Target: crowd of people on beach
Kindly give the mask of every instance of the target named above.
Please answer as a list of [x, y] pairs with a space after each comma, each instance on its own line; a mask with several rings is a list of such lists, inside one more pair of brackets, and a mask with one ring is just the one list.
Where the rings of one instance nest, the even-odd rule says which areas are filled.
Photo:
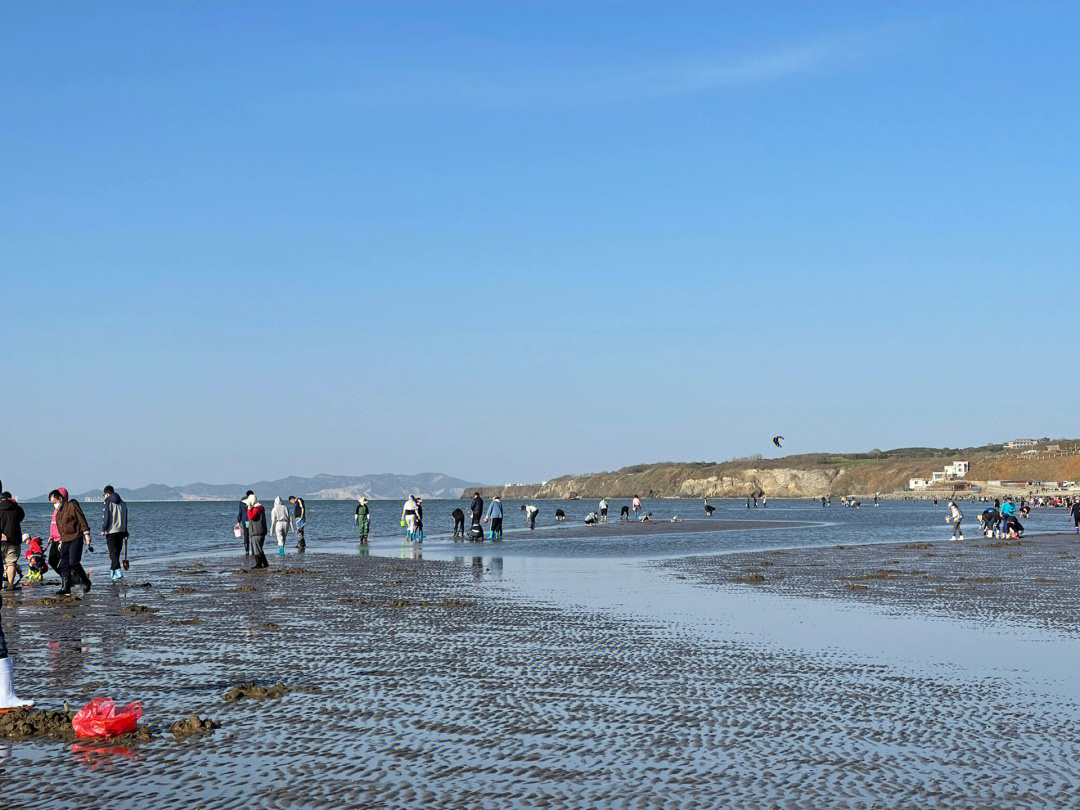
[[247, 490], [239, 503], [234, 532], [235, 539], [243, 539], [245, 556], [254, 556], [256, 569], [268, 568], [269, 564], [263, 547], [268, 533], [276, 539], [280, 556], [285, 556], [289, 530], [296, 530], [296, 549], [303, 552], [306, 548], [305, 530], [307, 514], [304, 498], [293, 495], [288, 496], [289, 507], [285, 505], [280, 496], [276, 497], [268, 521], [265, 509], [252, 490]]
[[[40, 583], [50, 568], [59, 574], [61, 582], [57, 595], [69, 595], [74, 587], [80, 587], [84, 593], [90, 591], [92, 583], [82, 563], [84, 551], [93, 552], [93, 534], [81, 505], [63, 486], [50, 491], [48, 498], [52, 508], [48, 538], [33, 536], [21, 529], [26, 516], [25, 511], [7, 491], [0, 492], [0, 550], [4, 567], [2, 589], [16, 591], [25, 577], [32, 584]], [[127, 505], [111, 485], [104, 487], [102, 494], [102, 518], [98, 535], [104, 539], [110, 562], [110, 580], [115, 581], [122, 579], [127, 568], [128, 516]], [[21, 561], [28, 565], [28, 577], [22, 570]]]

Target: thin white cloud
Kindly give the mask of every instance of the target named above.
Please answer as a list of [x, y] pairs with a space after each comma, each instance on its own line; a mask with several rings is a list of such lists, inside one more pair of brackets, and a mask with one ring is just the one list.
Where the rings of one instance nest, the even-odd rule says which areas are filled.
[[664, 97], [742, 87], [779, 81], [791, 77], [834, 70], [888, 57], [900, 49], [908, 38], [911, 30], [896, 27], [874, 31], [834, 35], [758, 53], [708, 60], [645, 62], [529, 70], [449, 71], [366, 71], [352, 91], [360, 101], [406, 104], [423, 103], [444, 103], [507, 106], [538, 105], [576, 106]]

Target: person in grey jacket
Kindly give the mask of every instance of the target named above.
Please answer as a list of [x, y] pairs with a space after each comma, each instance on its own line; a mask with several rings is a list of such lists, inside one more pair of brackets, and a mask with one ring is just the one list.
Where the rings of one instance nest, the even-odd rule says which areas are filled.
[[120, 554], [124, 544], [128, 537], [128, 510], [126, 505], [112, 485], [104, 486], [103, 519], [100, 534], [105, 537], [110, 557], [111, 580], [117, 581], [123, 578], [123, 573], [120, 560]]

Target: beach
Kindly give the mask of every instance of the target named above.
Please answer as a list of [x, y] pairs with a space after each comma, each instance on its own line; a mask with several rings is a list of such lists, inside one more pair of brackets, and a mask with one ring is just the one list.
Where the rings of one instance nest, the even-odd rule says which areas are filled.
[[[144, 702], [144, 738], [86, 745], [50, 738], [0, 739], [7, 806], [17, 808], [84, 807], [747, 807], [955, 808], [1067, 806], [1075, 796], [1078, 698], [1064, 679], [1046, 683], [1010, 669], [1012, 655], [1026, 661], [1023, 636], [1053, 649], [1063, 670], [1074, 663], [1079, 640], [1068, 621], [1077, 571], [1075, 538], [1058, 536], [1016, 546], [947, 543], [775, 549], [722, 555], [609, 561], [550, 559], [504, 568], [495, 545], [448, 545], [448, 559], [312, 552], [273, 560], [270, 571], [252, 571], [236, 556], [168, 562], [78, 599], [53, 599], [49, 587], [4, 596], [3, 621], [16, 656], [21, 692], [54, 711], [103, 695]], [[928, 628], [969, 641], [1000, 662], [964, 657], [964, 643], [944, 642], [948, 652], [918, 652]], [[194, 715], [221, 726], [178, 739], [169, 727]], [[270, 688], [266, 697], [229, 700], [244, 683]], [[877, 646], [911, 634], [913, 650]], [[681, 524], [663, 523], [664, 531], [675, 539]], [[632, 541], [639, 526], [622, 526]]]

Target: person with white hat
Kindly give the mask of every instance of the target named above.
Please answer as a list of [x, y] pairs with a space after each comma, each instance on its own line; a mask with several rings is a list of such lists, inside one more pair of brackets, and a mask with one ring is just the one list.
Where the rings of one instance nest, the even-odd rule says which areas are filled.
[[368, 499], [363, 496], [359, 496], [354, 519], [358, 530], [360, 543], [365, 544], [368, 542], [368, 537], [370, 529], [370, 513], [368, 505]]

